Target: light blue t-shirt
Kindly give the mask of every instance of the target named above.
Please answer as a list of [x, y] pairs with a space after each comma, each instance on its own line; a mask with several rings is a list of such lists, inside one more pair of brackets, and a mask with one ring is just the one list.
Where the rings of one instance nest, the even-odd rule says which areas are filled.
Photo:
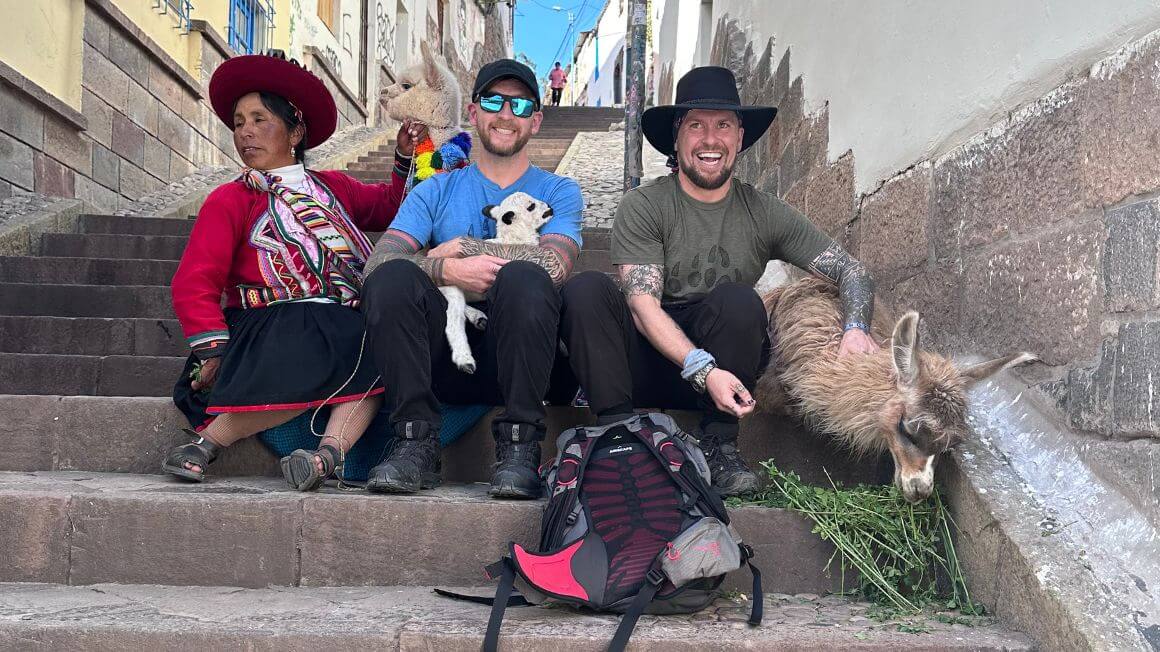
[[485, 177], [474, 164], [445, 174], [435, 175], [420, 183], [406, 196], [389, 228], [403, 231], [419, 242], [421, 247], [434, 246], [457, 237], [465, 236], [483, 240], [495, 238], [497, 222], [483, 215], [483, 208], [488, 205], [496, 205], [513, 192], [523, 192], [546, 203], [552, 208], [553, 216], [540, 230], [540, 235], [559, 234], [567, 236], [582, 246], [581, 227], [584, 204], [580, 188], [576, 181], [532, 166], [517, 180], [505, 189]]

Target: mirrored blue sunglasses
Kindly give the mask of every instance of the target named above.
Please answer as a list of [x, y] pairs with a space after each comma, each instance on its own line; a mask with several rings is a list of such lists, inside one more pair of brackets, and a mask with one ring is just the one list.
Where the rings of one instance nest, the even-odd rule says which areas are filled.
[[505, 102], [509, 103], [513, 115], [522, 118], [527, 118], [531, 116], [536, 108], [536, 102], [532, 99], [495, 93], [479, 97], [479, 104], [482, 109], [490, 113], [499, 113], [502, 109]]

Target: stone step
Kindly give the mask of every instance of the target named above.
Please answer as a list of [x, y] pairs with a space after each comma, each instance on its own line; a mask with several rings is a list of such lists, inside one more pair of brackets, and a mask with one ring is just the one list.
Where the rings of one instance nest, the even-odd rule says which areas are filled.
[[[32, 583], [0, 585], [0, 637], [13, 643], [12, 649], [59, 649], [119, 652], [129, 649], [165, 651], [196, 649], [237, 649], [290, 652], [338, 649], [474, 652], [480, 648], [491, 608], [436, 596], [430, 587], [408, 586], [358, 587], [312, 587], [241, 589], [237, 587], [187, 587], [105, 584], [86, 586]], [[1035, 649], [1030, 639], [985, 621], [975, 626], [945, 624], [933, 618], [923, 618], [920, 634], [899, 631], [898, 622], [881, 622], [867, 618], [869, 605], [838, 596], [769, 594], [764, 605], [764, 625], [754, 628], [744, 626], [750, 604], [744, 600], [722, 598], [697, 615], [643, 616], [631, 637], [631, 649], [640, 652], [666, 652], [766, 650], [835, 651], [1020, 652]], [[559, 608], [524, 607], [507, 610], [500, 638], [502, 649], [533, 652], [605, 650], [615, 631], [618, 617]], [[488, 588], [478, 587], [464, 591], [476, 595], [489, 594]]]
[[[181, 236], [159, 236], [112, 234], [45, 234], [42, 238], [42, 251], [53, 254], [53, 258], [147, 259], [151, 261], [178, 261], [184, 251], [188, 238]], [[599, 253], [595, 246], [586, 247], [581, 256]], [[4, 302], [0, 298], [0, 306]]]
[[90, 318], [35, 316], [0, 316], [0, 351], [18, 353], [65, 354], [96, 356], [121, 355], [168, 356], [187, 356], [189, 350], [176, 319]]
[[44, 234], [41, 238], [41, 255], [61, 257], [172, 260], [179, 260], [188, 237], [169, 235], [82, 234]]
[[82, 285], [24, 283], [0, 283], [0, 315], [21, 316], [90, 317], [126, 317], [170, 319], [174, 318], [169, 287], [162, 286]]
[[[168, 397], [12, 395], [0, 395], [0, 471], [36, 471], [77, 470], [97, 472], [160, 473], [160, 464], [171, 447], [190, 441], [180, 430], [189, 426]], [[758, 413], [743, 420], [738, 447], [756, 470], [758, 461], [774, 458], [782, 469], [798, 473], [807, 482], [828, 486], [831, 477], [840, 484], [890, 482], [893, 468], [888, 455], [857, 460], [827, 438], [815, 436], [788, 418]], [[481, 482], [490, 479], [495, 445], [490, 429], [490, 417], [484, 417], [474, 428], [442, 451], [444, 481], [453, 482]], [[216, 477], [280, 475], [276, 458], [256, 440], [248, 439], [231, 446], [209, 468], [209, 474]], [[555, 435], [570, 427], [591, 423], [593, 417], [586, 408], [548, 407], [546, 427], [549, 435], [543, 445], [544, 461], [555, 455]], [[686, 430], [694, 433], [699, 415], [686, 411], [668, 411]], [[372, 423], [373, 435], [385, 443], [389, 438], [380, 432], [390, 426], [383, 420]], [[169, 380], [171, 386], [178, 376], [176, 370]]]
[[157, 260], [36, 256], [32, 257], [6, 257], [0, 257], [0, 282], [99, 285], [168, 285], [177, 269], [177, 260]]
[[[161, 476], [75, 472], [0, 473], [0, 543], [10, 556], [0, 568], [0, 581], [56, 582], [77, 585], [100, 583], [254, 587], [293, 586], [489, 585], [481, 568], [502, 556], [509, 541], [535, 546], [544, 501], [499, 501], [488, 498], [486, 484], [447, 485], [412, 496], [381, 495], [328, 487], [306, 494], [292, 490], [281, 478], [235, 478], [192, 484]], [[771, 593], [821, 593], [839, 588], [840, 576], [823, 571], [834, 548], [813, 534], [808, 519], [782, 509], [744, 507], [731, 510], [731, 521], [744, 540], [756, 549], [756, 562], [767, 570], [764, 587]], [[729, 588], [749, 587], [747, 574], [733, 573]]]
[[169, 396], [185, 362], [185, 358], [132, 355], [81, 355], [20, 353], [2, 352], [0, 356], [0, 385], [6, 393], [36, 395], [138, 396]]
[[193, 228], [194, 219], [184, 219], [86, 214], [79, 217], [78, 224], [80, 233], [101, 234], [171, 235], [188, 235]]

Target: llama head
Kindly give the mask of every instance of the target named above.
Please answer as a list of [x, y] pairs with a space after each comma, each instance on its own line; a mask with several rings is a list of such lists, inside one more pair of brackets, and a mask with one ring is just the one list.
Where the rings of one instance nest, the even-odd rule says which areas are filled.
[[509, 244], [536, 243], [538, 230], [552, 217], [553, 211], [548, 204], [522, 192], [515, 192], [504, 198], [499, 205], [484, 206], [483, 215], [497, 222], [497, 234], [495, 239], [499, 242]]
[[1036, 360], [1036, 356], [1029, 353], [1015, 353], [967, 367], [956, 366], [951, 360], [932, 353], [920, 351], [918, 330], [919, 314], [912, 311], [907, 313], [896, 323], [891, 340], [891, 353], [898, 397], [884, 413], [882, 427], [895, 467], [894, 481], [907, 501], [917, 502], [929, 496], [934, 488], [934, 470], [939, 455], [964, 441], [970, 432], [967, 422], [967, 390], [974, 384], [1004, 369]]
[[421, 61], [403, 71], [396, 83], [383, 89], [381, 100], [391, 118], [400, 121], [408, 119], [420, 122], [426, 125], [433, 141], [438, 144], [446, 142], [461, 131], [460, 122], [462, 107], [462, 94], [458, 81], [447, 65], [443, 56], [432, 52], [426, 42], [421, 42]]

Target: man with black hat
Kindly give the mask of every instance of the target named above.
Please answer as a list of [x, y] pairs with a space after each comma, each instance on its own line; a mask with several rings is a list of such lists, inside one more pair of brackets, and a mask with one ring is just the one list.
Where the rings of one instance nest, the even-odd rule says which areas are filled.
[[624, 194], [613, 226], [612, 263], [617, 266], [620, 288], [604, 274], [580, 273], [563, 288], [562, 336], [568, 348], [571, 364], [594, 412], [605, 423], [622, 419], [635, 407], [702, 408], [700, 440], [712, 471], [713, 485], [724, 495], [736, 495], [757, 489], [757, 479], [741, 457], [736, 443], [740, 420], [756, 407], [751, 392], [767, 356], [767, 314], [753, 286], [771, 259], [781, 259], [839, 285], [846, 320], [840, 353], [871, 352], [879, 347], [868, 334], [873, 301], [873, 282], [864, 267], [796, 210], [772, 195], [731, 177], [737, 156], [764, 135], [777, 110], [771, 107], [741, 105], [733, 73], [723, 67], [700, 67], [689, 72], [677, 83], [677, 104], [651, 108], [642, 115], [642, 128], [651, 145], [668, 156], [675, 173]]
[[[525, 146], [543, 121], [537, 80], [529, 67], [507, 58], [483, 66], [475, 81], [467, 113], [482, 146], [473, 165], [431, 177], [414, 187], [368, 260], [364, 296], [368, 351], [380, 371], [397, 441], [387, 459], [370, 472], [369, 491], [410, 493], [439, 484], [439, 403], [503, 405], [504, 409], [492, 422], [498, 458], [489, 493], [500, 498], [538, 498], [542, 490], [538, 472], [541, 442], [545, 435], [545, 399], [556, 350], [560, 302], [558, 289], [568, 277], [581, 245], [582, 196], [577, 182], [531, 166]], [[519, 190], [549, 204], [553, 216], [540, 230], [539, 245], [499, 245], [485, 241], [495, 236], [495, 224], [482, 210]], [[478, 366], [472, 375], [455, 368], [444, 333], [447, 303], [437, 286], [454, 286], [484, 296], [479, 306], [489, 317], [484, 332], [468, 329], [471, 348]]]

